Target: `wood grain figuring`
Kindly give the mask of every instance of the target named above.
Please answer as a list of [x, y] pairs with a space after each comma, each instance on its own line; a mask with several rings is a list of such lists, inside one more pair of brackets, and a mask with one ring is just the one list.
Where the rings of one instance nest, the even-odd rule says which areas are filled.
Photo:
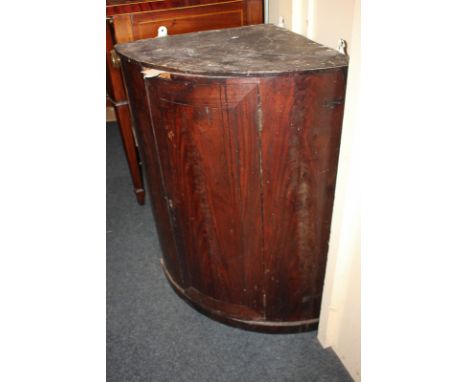
[[[142, 1], [128, 0], [130, 1], [123, 0], [111, 1], [107, 0], [106, 11], [107, 16], [111, 16], [117, 14], [121, 14], [142, 13], [154, 11], [162, 11], [175, 8], [180, 9], [200, 8], [214, 4], [228, 4], [236, 2], [244, 1], [246, 0], [156, 0]], [[250, 0], [254, 3], [252, 6], [257, 7], [261, 0]], [[256, 21], [257, 23], [261, 23], [262, 19]], [[250, 6], [246, 8], [250, 9]]]
[[263, 0], [244, 0], [244, 8], [246, 17], [244, 25], [251, 25], [260, 24], [264, 18], [263, 13]]
[[[199, 31], [236, 27], [244, 25], [257, 24], [263, 22], [263, 4], [261, 0], [237, 0], [233, 1], [213, 0], [158, 0], [154, 1], [146, 0], [106, 0], [106, 27], [107, 97], [108, 101], [115, 105], [122, 105], [126, 103], [126, 96], [120, 70], [111, 64], [110, 53], [115, 43], [126, 43], [140, 39], [153, 38], [157, 36], [157, 29], [161, 26], [166, 26], [170, 35]], [[129, 167], [137, 199], [140, 204], [144, 204], [144, 194], [143, 183], [139, 168], [137, 148], [134, 142], [130, 118], [122, 119], [129, 113], [124, 110], [120, 114], [119, 125]]]
[[[133, 22], [131, 14], [124, 14], [122, 15], [116, 15], [112, 18], [115, 36], [116, 43], [122, 43], [131, 42], [136, 40], [133, 34]], [[155, 37], [156, 34], [152, 36], [147, 36], [147, 38], [151, 37]]]
[[151, 111], [154, 115], [155, 127], [163, 172], [170, 201], [170, 207], [174, 212], [176, 225], [186, 249], [190, 283], [197, 290], [218, 300], [260, 309], [262, 297], [260, 287], [261, 281], [252, 276], [262, 273], [256, 272], [252, 259], [261, 256], [261, 235], [256, 229], [260, 221], [260, 195], [245, 195], [252, 187], [259, 188], [258, 169], [258, 155], [252, 158], [249, 153], [254, 154], [258, 151], [248, 145], [256, 145], [255, 112], [258, 96], [256, 83], [230, 86], [213, 82], [193, 84], [189, 82], [154, 78], [146, 81]]
[[[267, 293], [267, 318], [283, 319], [289, 317], [299, 320], [319, 310], [329, 235], [344, 97], [345, 71], [341, 70], [328, 73], [319, 73], [309, 76], [302, 74], [267, 80], [262, 88], [261, 100], [268, 100], [264, 105], [264, 132], [262, 136], [263, 180], [265, 225], [265, 258]], [[332, 108], [327, 104], [331, 101], [335, 102]]]
[[167, 197], [164, 185], [164, 180], [162, 176], [158, 148], [152, 125], [152, 117], [149, 112], [144, 82], [141, 73], [141, 66], [124, 61], [122, 63], [126, 75], [124, 80], [132, 85], [127, 87], [128, 98], [132, 105], [132, 114], [135, 125], [139, 127], [136, 130], [142, 154], [148, 188], [152, 204], [153, 215], [154, 215], [161, 247], [168, 270], [176, 282], [182, 286], [186, 286], [186, 277], [183, 265], [184, 259], [178, 259], [178, 254], [183, 254], [185, 250], [181, 249], [177, 250], [177, 245], [175, 232], [173, 231], [172, 218], [167, 202]]
[[[330, 56], [329, 65], [335, 62], [335, 67], [324, 69], [316, 59], [318, 70], [311, 70], [309, 64], [297, 71], [297, 62], [282, 73], [236, 76], [229, 72], [223, 76], [197, 75], [190, 73], [166, 72], [161, 75], [149, 75], [145, 62], [139, 62], [134, 50], [117, 48], [124, 63], [124, 72], [137, 130], [142, 137], [148, 178], [160, 238], [163, 242], [163, 268], [170, 283], [178, 295], [198, 310], [215, 319], [241, 328], [272, 333], [297, 332], [316, 328], [319, 316], [329, 238], [343, 114], [347, 67], [338, 53]], [[286, 32], [274, 30], [284, 36], [271, 43], [279, 48]], [[285, 56], [281, 66], [285, 68], [289, 57]], [[253, 47], [258, 39], [253, 39], [249, 43]], [[162, 63], [168, 57], [162, 52]]]
[[243, 1], [238, 1], [219, 5], [215, 5], [193, 8], [177, 9], [165, 11], [149, 12], [134, 15], [132, 18], [132, 28], [133, 38], [137, 40], [156, 37], [159, 26], [166, 26], [169, 35], [172, 35], [207, 30], [242, 26], [244, 17]]

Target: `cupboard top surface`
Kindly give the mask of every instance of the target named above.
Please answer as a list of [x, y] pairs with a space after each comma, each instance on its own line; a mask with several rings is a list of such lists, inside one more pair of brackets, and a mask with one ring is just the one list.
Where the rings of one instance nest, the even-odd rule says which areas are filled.
[[116, 45], [116, 49], [123, 57], [150, 67], [164, 71], [219, 76], [261, 76], [292, 72], [303, 72], [344, 67], [348, 66], [348, 57], [333, 49], [324, 46], [295, 33], [271, 24], [261, 24], [242, 27], [192, 33], [142, 40], [130, 43]]

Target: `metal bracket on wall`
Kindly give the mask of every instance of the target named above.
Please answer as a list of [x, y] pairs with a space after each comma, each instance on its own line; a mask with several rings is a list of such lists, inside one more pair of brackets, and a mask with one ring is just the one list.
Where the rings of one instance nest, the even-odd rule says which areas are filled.
[[168, 35], [168, 31], [166, 27], [164, 26], [160, 26], [158, 29], [158, 33], [156, 37], [156, 38], [163, 37], [167, 36]]
[[337, 50], [341, 53], [347, 56], [348, 56], [347, 49], [347, 42], [343, 38], [340, 38], [339, 42], [338, 40], [338, 46]]

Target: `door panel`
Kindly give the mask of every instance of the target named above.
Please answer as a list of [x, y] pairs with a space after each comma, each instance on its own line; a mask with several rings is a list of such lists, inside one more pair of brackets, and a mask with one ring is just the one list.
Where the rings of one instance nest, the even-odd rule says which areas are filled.
[[258, 87], [255, 82], [228, 85], [220, 82], [194, 83], [176, 80], [168, 80], [157, 78], [147, 79], [147, 93], [150, 97], [149, 101], [168, 199], [169, 207], [175, 218], [175, 231], [179, 233], [185, 249], [190, 286], [200, 293], [228, 303], [245, 307], [256, 312], [256, 320], [263, 311], [262, 221], [260, 181], [259, 134], [256, 115], [258, 95]]

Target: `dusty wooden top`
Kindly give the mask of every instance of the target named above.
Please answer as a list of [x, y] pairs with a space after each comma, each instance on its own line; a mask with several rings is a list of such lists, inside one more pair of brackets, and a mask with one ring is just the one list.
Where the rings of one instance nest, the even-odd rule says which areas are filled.
[[348, 57], [333, 49], [327, 48], [300, 35], [270, 24], [260, 24], [251, 26], [199, 32], [142, 40], [130, 43], [116, 45], [117, 52], [125, 58], [141, 63], [145, 66], [165, 71], [197, 74], [227, 76], [262, 76], [282, 73], [312, 71], [342, 67], [348, 65]]

